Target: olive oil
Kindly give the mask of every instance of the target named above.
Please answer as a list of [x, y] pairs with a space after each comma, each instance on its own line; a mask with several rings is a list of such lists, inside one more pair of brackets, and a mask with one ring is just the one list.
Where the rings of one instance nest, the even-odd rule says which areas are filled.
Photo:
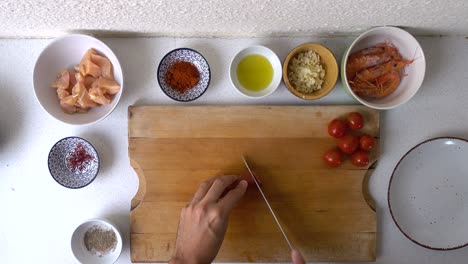
[[244, 57], [240, 62], [237, 67], [237, 76], [238, 80], [243, 87], [248, 90], [256, 92], [261, 91], [267, 87], [271, 82], [273, 78], [273, 68], [271, 64], [268, 59], [261, 55], [254, 54]]

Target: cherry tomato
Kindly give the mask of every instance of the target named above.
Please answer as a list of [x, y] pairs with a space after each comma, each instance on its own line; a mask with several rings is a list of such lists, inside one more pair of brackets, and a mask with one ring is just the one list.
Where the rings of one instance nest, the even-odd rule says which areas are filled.
[[369, 153], [365, 151], [361, 150], [359, 150], [357, 151], [351, 155], [351, 161], [354, 165], [359, 167], [363, 167], [368, 165], [370, 160], [369, 157]]
[[324, 161], [328, 166], [333, 167], [337, 167], [341, 165], [344, 159], [344, 157], [342, 153], [338, 149], [334, 148], [324, 153], [323, 158]]
[[356, 112], [352, 112], [347, 115], [347, 124], [350, 129], [355, 130], [361, 129], [364, 125], [364, 121], [362, 116], [360, 113]]
[[328, 126], [328, 134], [333, 137], [338, 138], [340, 138], [344, 136], [346, 132], [346, 125], [344, 121], [340, 119], [335, 119], [331, 121]]
[[350, 134], [348, 134], [343, 137], [339, 139], [338, 144], [339, 149], [345, 153], [347, 154], [351, 154], [355, 152], [358, 147], [359, 143], [358, 137]]
[[[246, 180], [248, 182], [248, 186], [254, 186], [256, 185], [253, 179], [248, 170], [244, 171], [240, 174], [240, 180]], [[255, 171], [252, 171], [252, 173], [256, 179], [260, 186], [262, 186], [262, 182]]]
[[[235, 188], [241, 180], [246, 180], [248, 184], [248, 188], [253, 188], [251, 187], [257, 188], [255, 183], [251, 176], [249, 171], [247, 170], [245, 171], [243, 171], [240, 175], [240, 179], [236, 181], [227, 187], [226, 188], [222, 194], [221, 197], [224, 197], [227, 193]], [[256, 179], [260, 186], [262, 186], [262, 182], [255, 171], [252, 171], [252, 173]]]
[[367, 134], [364, 134], [360, 136], [359, 141], [359, 145], [361, 150], [367, 151], [371, 151], [375, 147], [377, 143], [375, 139], [371, 136]]

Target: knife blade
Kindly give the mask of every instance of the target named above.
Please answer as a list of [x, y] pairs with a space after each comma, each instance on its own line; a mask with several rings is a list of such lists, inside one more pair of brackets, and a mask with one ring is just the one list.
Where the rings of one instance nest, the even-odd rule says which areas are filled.
[[257, 180], [253, 174], [244, 156], [242, 156], [242, 159], [249, 173], [256, 185], [265, 202], [271, 213], [276, 223], [280, 230], [288, 245], [291, 251], [293, 248], [288, 238], [279, 221], [275, 213], [270, 205]]

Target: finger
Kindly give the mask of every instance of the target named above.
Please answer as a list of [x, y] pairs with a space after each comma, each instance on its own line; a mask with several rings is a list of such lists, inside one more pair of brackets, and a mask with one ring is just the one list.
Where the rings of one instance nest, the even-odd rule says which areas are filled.
[[217, 202], [220, 197], [225, 189], [239, 178], [239, 176], [237, 175], [223, 175], [216, 177], [216, 178], [208, 191], [202, 201], [209, 202]]
[[300, 252], [294, 249], [291, 251], [291, 255], [292, 263], [295, 264], [305, 264], [305, 261], [303, 257]]
[[216, 178], [217, 177], [213, 177], [200, 184], [199, 188], [198, 188], [189, 204], [195, 204], [201, 201], [208, 191], [212, 185]]
[[222, 198], [220, 200], [218, 203], [220, 205], [224, 212], [229, 213], [235, 206], [245, 193], [247, 189], [248, 184], [246, 180], [241, 180], [234, 189], [230, 191]]

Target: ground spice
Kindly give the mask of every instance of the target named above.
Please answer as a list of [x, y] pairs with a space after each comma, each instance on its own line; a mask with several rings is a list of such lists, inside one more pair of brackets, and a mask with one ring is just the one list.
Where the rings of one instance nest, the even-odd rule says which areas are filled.
[[117, 238], [115, 232], [111, 228], [107, 228], [96, 225], [93, 225], [85, 234], [84, 239], [84, 243], [88, 251], [92, 252], [91, 253], [100, 257], [106, 255], [115, 250], [117, 243]]
[[200, 74], [196, 66], [189, 62], [183, 61], [178, 61], [171, 65], [166, 74], [165, 79], [167, 84], [172, 88], [180, 92], [180, 93], [184, 93], [188, 90], [194, 87], [198, 82], [200, 78]]
[[88, 163], [92, 160], [93, 160], [93, 157], [89, 154], [81, 143], [80, 143], [75, 146], [75, 147], [66, 158], [66, 164], [69, 169], [73, 172], [77, 172], [82, 173], [84, 172], [86, 168]]

